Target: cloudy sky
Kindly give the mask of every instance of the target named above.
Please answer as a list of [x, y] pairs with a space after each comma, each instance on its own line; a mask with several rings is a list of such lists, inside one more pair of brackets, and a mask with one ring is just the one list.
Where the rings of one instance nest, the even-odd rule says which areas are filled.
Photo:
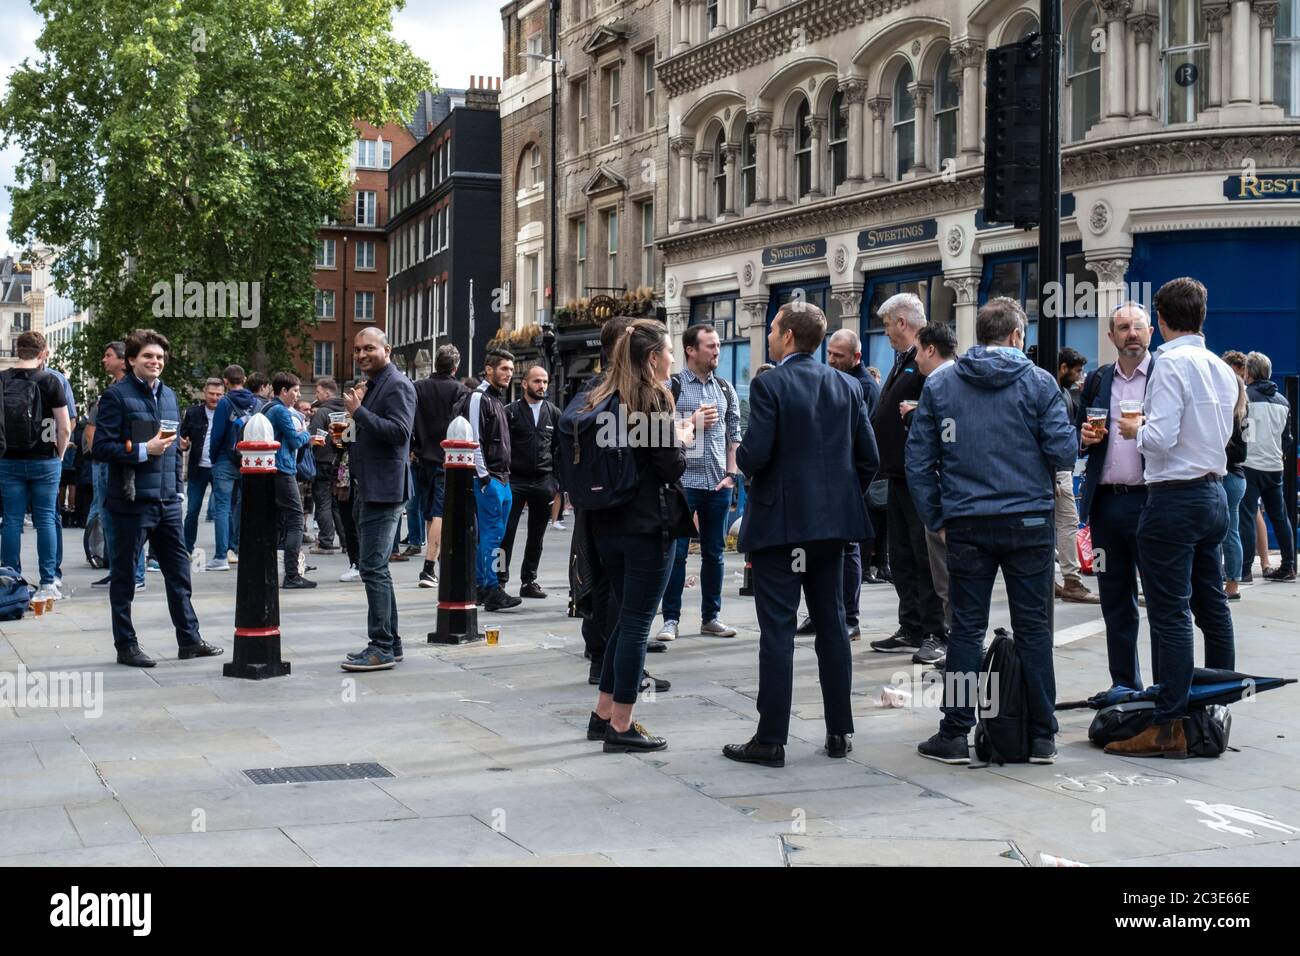
[[[471, 75], [498, 76], [502, 68], [500, 3], [496, 0], [408, 0], [408, 6], [395, 15], [394, 34], [432, 65], [442, 87], [465, 88]], [[6, 89], [11, 71], [25, 58], [37, 56], [36, 43], [43, 22], [26, 0], [0, 0], [0, 74], [0, 82]], [[20, 152], [15, 145], [0, 151], [0, 256], [17, 250], [8, 235], [11, 201], [7, 187], [14, 185], [14, 168]]]

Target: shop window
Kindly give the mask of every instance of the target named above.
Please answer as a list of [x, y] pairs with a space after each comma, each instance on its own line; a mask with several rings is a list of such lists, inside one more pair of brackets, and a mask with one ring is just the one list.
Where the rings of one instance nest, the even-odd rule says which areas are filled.
[[750, 346], [748, 337], [738, 331], [736, 320], [739, 304], [735, 293], [725, 293], [720, 295], [695, 298], [691, 302], [690, 324], [707, 323], [713, 325], [719, 336], [720, 342], [719, 363], [716, 374], [727, 381], [735, 388], [740, 406], [742, 433], [747, 423], [748, 413], [749, 382], [751, 373]]
[[893, 365], [895, 356], [878, 313], [882, 304], [897, 293], [912, 293], [922, 301], [927, 319], [955, 326], [955, 291], [944, 285], [944, 277], [937, 265], [924, 270], [888, 274], [868, 279], [861, 320], [863, 363], [878, 368], [883, 378], [887, 377]]

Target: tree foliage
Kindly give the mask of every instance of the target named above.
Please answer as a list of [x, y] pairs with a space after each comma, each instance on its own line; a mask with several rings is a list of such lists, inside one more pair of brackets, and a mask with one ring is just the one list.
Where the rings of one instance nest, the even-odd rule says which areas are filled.
[[[378, 126], [410, 118], [419, 90], [434, 88], [430, 67], [391, 35], [392, 15], [403, 0], [32, 0], [45, 22], [35, 61], [26, 60], [13, 72], [0, 113], [0, 135], [23, 149], [14, 190], [11, 239], [30, 248], [44, 242], [61, 251], [53, 273], [57, 290], [92, 310], [93, 319], [66, 350], [75, 372], [102, 379], [102, 344], [144, 325], [166, 333], [174, 347], [167, 380], [184, 387], [231, 362], [262, 368], [290, 367], [305, 348], [314, 319], [314, 233], [326, 217], [337, 217], [349, 196], [349, 160], [356, 118]], [[156, 282], [172, 287], [175, 276], [203, 283], [259, 283], [257, 322], [230, 316], [160, 316]]]

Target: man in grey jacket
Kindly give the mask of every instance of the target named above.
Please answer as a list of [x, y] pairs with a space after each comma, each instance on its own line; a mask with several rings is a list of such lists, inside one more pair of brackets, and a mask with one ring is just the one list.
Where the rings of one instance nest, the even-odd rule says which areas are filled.
[[1264, 353], [1253, 351], [1246, 356], [1246, 378], [1248, 405], [1248, 421], [1245, 427], [1247, 455], [1244, 465], [1246, 488], [1239, 511], [1243, 559], [1242, 580], [1249, 580], [1255, 550], [1254, 523], [1261, 500], [1279, 543], [1281, 559], [1278, 569], [1264, 571], [1263, 576], [1269, 582], [1292, 582], [1296, 581], [1295, 538], [1283, 492], [1284, 452], [1289, 442], [1288, 425], [1290, 405], [1272, 380], [1272, 361]]
[[1049, 606], [1053, 581], [1053, 510], [1055, 473], [1072, 466], [1079, 448], [1061, 391], [1051, 374], [1032, 365], [1022, 351], [1027, 320], [1018, 302], [1002, 296], [989, 301], [977, 314], [976, 344], [945, 374], [926, 378], [905, 449], [906, 472], [922, 522], [946, 541], [952, 623], [945, 673], [944, 715], [938, 733], [917, 747], [922, 756], [950, 764], [969, 763], [967, 736], [975, 721], [974, 703], [993, 586], [1000, 568], [1005, 578], [1012, 624], [1025, 679], [1031, 739], [1030, 763], [1051, 764], [1055, 757], [1055, 691]]

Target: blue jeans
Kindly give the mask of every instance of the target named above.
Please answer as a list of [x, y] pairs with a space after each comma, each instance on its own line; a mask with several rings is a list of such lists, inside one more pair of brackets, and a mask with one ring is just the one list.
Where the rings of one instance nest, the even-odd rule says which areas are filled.
[[[198, 532], [197, 527], [205, 493], [212, 481], [212, 468], [195, 467], [189, 478], [186, 489], [186, 513], [184, 521], [184, 536], [187, 552], [193, 552]], [[224, 553], [220, 553], [220, 557], [224, 558]]]
[[[717, 619], [720, 612], [724, 565], [723, 551], [732, 489], [712, 490], [686, 488], [685, 492], [690, 511], [698, 515], [702, 563], [701, 574], [701, 621], [706, 623]], [[677, 539], [675, 558], [663, 598], [663, 617], [665, 621], [680, 621], [690, 538]]]
[[[1227, 500], [1229, 522], [1221, 544], [1223, 574], [1225, 581], [1240, 582], [1243, 566], [1243, 550], [1239, 516], [1241, 503], [1246, 490], [1246, 478], [1229, 472], [1224, 475], [1223, 484]], [[1252, 514], [1251, 533], [1253, 542], [1254, 523]]]
[[1153, 678], [1158, 685], [1153, 722], [1166, 723], [1186, 716], [1194, 665], [1193, 615], [1205, 638], [1205, 667], [1232, 669], [1235, 665], [1233, 625], [1224, 590], [1219, 550], [1229, 519], [1226, 494], [1220, 481], [1201, 481], [1188, 484], [1148, 486], [1147, 500], [1139, 520], [1138, 547], [1153, 646]]
[[1056, 734], [1054, 673], [1048, 605], [1052, 593], [1055, 544], [1053, 511], [1037, 514], [1023, 513], [984, 518], [953, 519], [945, 526], [952, 621], [945, 672], [944, 716], [939, 731], [948, 736], [965, 736], [975, 724], [973, 693], [981, 666], [983, 640], [987, 630], [992, 591], [999, 568], [1003, 572], [1013, 633], [1021, 661], [1027, 699], [1030, 734], [1035, 740]]
[[670, 549], [659, 534], [636, 534], [632, 535], [601, 535], [596, 537], [596, 546], [619, 609], [618, 617], [610, 633], [604, 650], [599, 687], [601, 693], [611, 694], [617, 704], [633, 704], [637, 700], [650, 629], [666, 583], [666, 577], [671, 564]]
[[494, 478], [490, 478], [486, 483], [476, 480], [472, 483], [476, 503], [478, 538], [476, 565], [476, 581], [479, 587], [486, 589], [500, 587], [499, 567], [504, 568], [504, 559], [498, 560], [498, 555], [502, 555], [501, 547], [512, 503], [512, 495], [509, 486]]
[[57, 578], [58, 539], [61, 535], [56, 513], [56, 502], [62, 468], [59, 458], [35, 460], [0, 459], [0, 495], [3, 499], [4, 524], [0, 539], [0, 562], [21, 572], [21, 539], [25, 517], [30, 507], [37, 539], [40, 586], [50, 585]]
[[1283, 572], [1294, 570], [1296, 566], [1295, 532], [1291, 525], [1284, 497], [1283, 472], [1267, 472], [1248, 467], [1243, 469], [1245, 473], [1245, 490], [1240, 506], [1239, 533], [1243, 556], [1243, 571], [1249, 570], [1255, 556], [1255, 515], [1261, 502], [1278, 541], [1281, 557], [1279, 570]]
[[238, 468], [223, 457], [213, 467], [211, 476], [212, 488], [212, 505], [215, 541], [214, 558], [218, 560], [225, 560], [228, 550], [237, 550], [238, 544], [237, 527], [239, 516], [234, 507], [235, 501], [234, 495], [240, 480]]
[[367, 503], [353, 497], [352, 506], [359, 542], [358, 570], [365, 588], [368, 608], [367, 627], [369, 642], [391, 653], [394, 640], [400, 636], [398, 629], [398, 612], [389, 565], [393, 537], [400, 522], [404, 507], [403, 503]]

